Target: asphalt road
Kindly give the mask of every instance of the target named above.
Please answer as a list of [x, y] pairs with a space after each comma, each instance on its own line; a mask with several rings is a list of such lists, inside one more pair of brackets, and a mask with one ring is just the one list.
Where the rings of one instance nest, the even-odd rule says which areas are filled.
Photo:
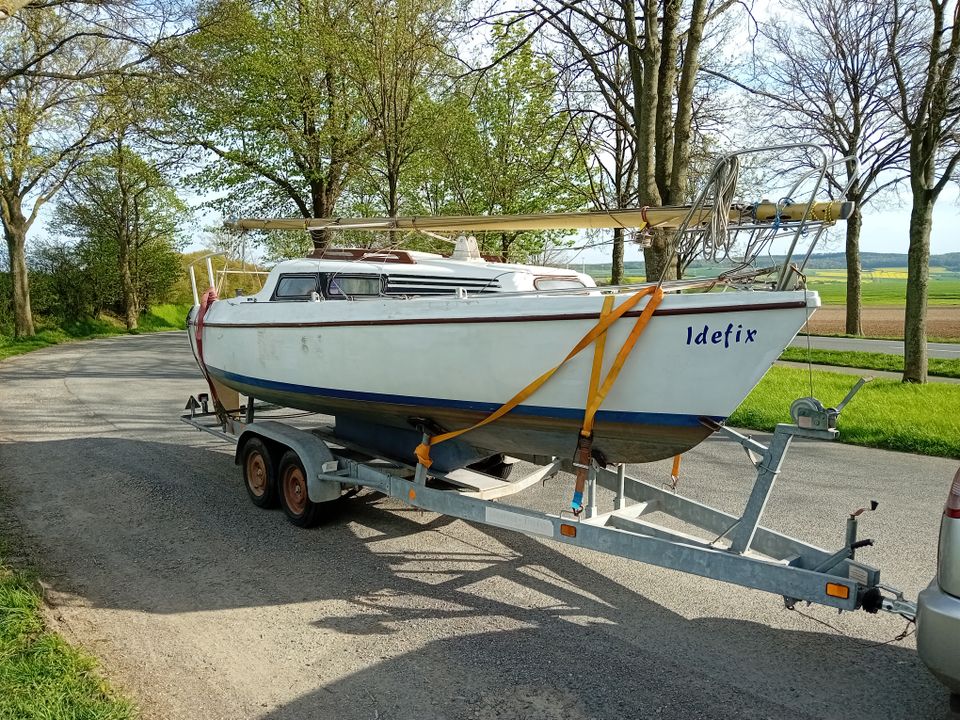
[[[902, 341], [888, 340], [873, 340], [854, 338], [815, 336], [810, 336], [809, 340], [811, 348], [829, 350], [854, 351], [870, 352], [903, 355], [904, 345]], [[960, 359], [960, 343], [928, 343], [928, 358]], [[806, 335], [801, 334], [797, 336], [791, 344], [794, 347], [806, 348], [808, 340]]]
[[[784, 609], [778, 597], [425, 513], [369, 493], [335, 505], [328, 523], [310, 532], [293, 528], [278, 511], [258, 510], [248, 501], [227, 446], [176, 421], [187, 396], [203, 389], [182, 332], [58, 346], [0, 363], [0, 524], [44, 574], [57, 627], [103, 659], [108, 675], [137, 699], [146, 718], [209, 720], [544, 718], [940, 718], [946, 713], [947, 693], [924, 671], [911, 639], [878, 646], [904, 629], [900, 618], [804, 608], [807, 617]], [[768, 506], [764, 524], [829, 547], [840, 546], [846, 514], [876, 498], [881, 507], [861, 520], [862, 534], [878, 540], [860, 556], [882, 566], [885, 579], [914, 597], [934, 573], [937, 525], [956, 462], [825, 444], [797, 443]], [[685, 455], [681, 491], [733, 512], [740, 507], [752, 476], [742, 450], [717, 439]], [[569, 477], [534, 490], [523, 502], [558, 511], [570, 500]], [[645, 466], [644, 477], [667, 479], [667, 465]]]

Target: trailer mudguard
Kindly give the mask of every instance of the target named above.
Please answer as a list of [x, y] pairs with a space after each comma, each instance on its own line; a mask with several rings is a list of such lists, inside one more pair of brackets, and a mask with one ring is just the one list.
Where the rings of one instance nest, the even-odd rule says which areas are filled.
[[254, 436], [264, 440], [273, 452], [274, 462], [279, 461], [280, 456], [288, 449], [296, 452], [303, 465], [307, 478], [309, 499], [316, 503], [332, 501], [338, 499], [342, 493], [342, 483], [324, 479], [322, 475], [335, 471], [337, 462], [330, 450], [323, 440], [310, 432], [289, 426], [279, 422], [266, 420], [252, 423], [245, 428], [238, 437], [234, 463], [240, 464], [242, 449], [247, 439]]

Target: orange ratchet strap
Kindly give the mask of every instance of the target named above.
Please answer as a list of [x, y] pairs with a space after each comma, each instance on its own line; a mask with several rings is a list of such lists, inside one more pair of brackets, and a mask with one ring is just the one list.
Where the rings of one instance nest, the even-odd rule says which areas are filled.
[[[656, 286], [651, 298], [644, 308], [616, 357], [602, 385], [593, 392], [587, 403], [584, 419], [579, 436], [575, 462], [577, 466], [574, 497], [571, 503], [571, 509], [577, 516], [582, 510], [583, 491], [587, 480], [592, 447], [594, 421], [596, 413], [614, 384], [629, 355], [663, 297], [663, 290]], [[603, 347], [598, 343], [594, 364], [595, 372], [602, 363]]]
[[[600, 366], [602, 362], [602, 355], [594, 358], [594, 371], [599, 387], [595, 387], [591, 377], [591, 395], [587, 403], [581, 434], [591, 436], [596, 412], [611, 389], [631, 350], [664, 296], [663, 290], [655, 285], [642, 289], [629, 297], [620, 305], [605, 315], [602, 311], [598, 322], [576, 345], [559, 364], [548, 370], [524, 388], [502, 406], [477, 423], [466, 428], [438, 435], [417, 446], [415, 453], [419, 462], [427, 468], [431, 467], [430, 447], [457, 437], [493, 422], [507, 414], [530, 397], [554, 375], [565, 364], [596, 340], [605, 336], [606, 331], [621, 317], [636, 306], [645, 296], [651, 296], [630, 333], [602, 384], [599, 383]], [[613, 295], [604, 300], [604, 310], [613, 304]]]

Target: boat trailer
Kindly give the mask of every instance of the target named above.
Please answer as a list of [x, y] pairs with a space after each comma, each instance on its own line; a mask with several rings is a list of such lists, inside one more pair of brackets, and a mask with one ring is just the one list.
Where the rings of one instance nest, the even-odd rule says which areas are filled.
[[[241, 465], [249, 442], [271, 448], [268, 458], [295, 453], [305, 480], [307, 505], [324, 503], [366, 487], [410, 506], [480, 524], [519, 532], [679, 571], [781, 595], [790, 610], [800, 601], [846, 610], [887, 611], [914, 621], [917, 607], [899, 591], [881, 583], [879, 569], [856, 560], [856, 549], [873, 544], [870, 539], [858, 539], [858, 510], [847, 519], [845, 544], [836, 551], [825, 550], [759, 525], [786, 454], [794, 437], [831, 441], [840, 436], [835, 424], [840, 411], [866, 380], [860, 380], [837, 408], [826, 408], [814, 398], [798, 399], [790, 410], [795, 422], [777, 425], [768, 446], [733, 429], [704, 419], [712, 429], [739, 443], [756, 469], [756, 478], [741, 515], [736, 516], [679, 495], [673, 489], [628, 476], [624, 464], [610, 469], [590, 460], [583, 512], [552, 514], [497, 502], [574, 468], [570, 462], [551, 457], [523, 477], [509, 482], [468, 468], [442, 472], [380, 456], [375, 450], [338, 437], [332, 426], [301, 429], [275, 419], [254, 420], [255, 412], [269, 411], [273, 406], [257, 405], [252, 397], [240, 411], [224, 416], [209, 410], [207, 396], [190, 397], [182, 422], [236, 444], [236, 462]], [[653, 513], [661, 513], [703, 532], [702, 537], [671, 529], [649, 520]], [[614, 492], [612, 507], [601, 508], [600, 487]]]

